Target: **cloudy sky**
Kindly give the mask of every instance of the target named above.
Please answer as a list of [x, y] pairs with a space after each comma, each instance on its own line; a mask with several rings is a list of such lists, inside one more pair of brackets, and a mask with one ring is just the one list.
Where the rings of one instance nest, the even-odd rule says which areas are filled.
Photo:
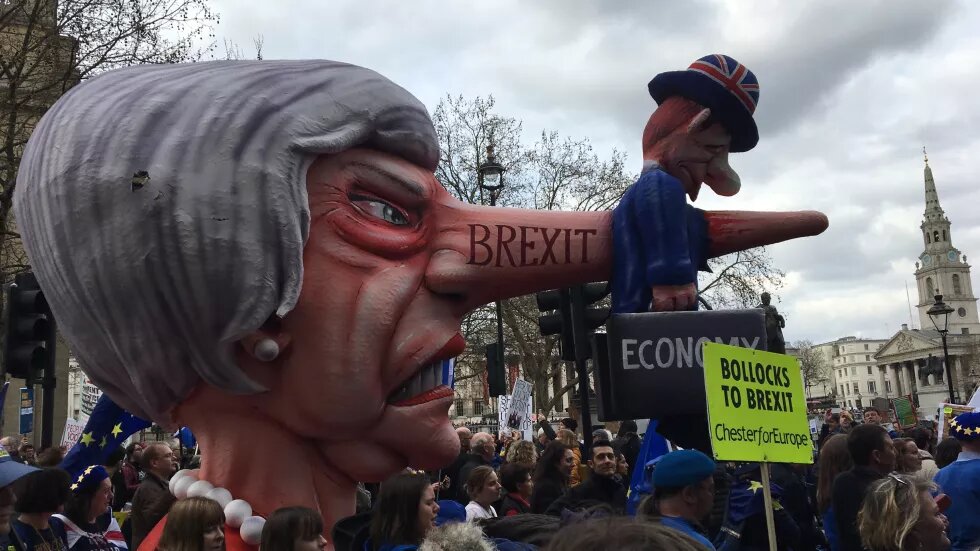
[[817, 209], [830, 216], [830, 229], [821, 236], [771, 247], [774, 260], [788, 275], [779, 306], [787, 319], [786, 340], [810, 339], [818, 343], [846, 335], [885, 338], [910, 320], [905, 286], [908, 282], [915, 303], [914, 262], [923, 249], [918, 227], [924, 207], [922, 146], [927, 147], [943, 206], [952, 222], [953, 244], [969, 257], [980, 256], [980, 179], [973, 164], [980, 155], [980, 62], [980, 2], [878, 0], [852, 1], [711, 0], [620, 2], [565, 0], [470, 2], [456, 1], [296, 0], [215, 0], [222, 17], [217, 34], [238, 43], [248, 55], [254, 36], [263, 35], [265, 58], [324, 58], [350, 62], [377, 70], [417, 95], [432, 110], [444, 94], [495, 95], [499, 113], [522, 119], [528, 142], [544, 128], [572, 136], [588, 136], [600, 152], [616, 147], [629, 153], [637, 171], [640, 165], [639, 136], [654, 105], [645, 85], [658, 72], [681, 69], [705, 53], [727, 53], [747, 65], [761, 80], [761, 97], [756, 116], [762, 140], [754, 150], [733, 156], [732, 163], [742, 178], [742, 192], [730, 199], [703, 193], [697, 203], [701, 208], [779, 210]]

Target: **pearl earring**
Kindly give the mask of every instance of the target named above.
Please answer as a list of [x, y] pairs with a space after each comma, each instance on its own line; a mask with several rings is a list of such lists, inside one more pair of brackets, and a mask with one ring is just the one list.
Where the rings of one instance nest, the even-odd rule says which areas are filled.
[[256, 344], [253, 350], [253, 354], [259, 361], [266, 362], [270, 362], [276, 359], [280, 353], [280, 348], [275, 340], [268, 338], [263, 338]]

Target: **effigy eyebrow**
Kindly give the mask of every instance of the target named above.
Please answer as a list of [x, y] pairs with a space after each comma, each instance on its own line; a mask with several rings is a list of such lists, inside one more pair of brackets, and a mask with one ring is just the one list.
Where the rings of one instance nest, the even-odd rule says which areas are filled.
[[417, 183], [411, 180], [406, 179], [382, 168], [374, 165], [358, 162], [354, 162], [352, 165], [369, 171], [386, 178], [394, 182], [402, 187], [406, 191], [413, 196], [419, 199], [425, 199], [426, 195], [422, 187]]

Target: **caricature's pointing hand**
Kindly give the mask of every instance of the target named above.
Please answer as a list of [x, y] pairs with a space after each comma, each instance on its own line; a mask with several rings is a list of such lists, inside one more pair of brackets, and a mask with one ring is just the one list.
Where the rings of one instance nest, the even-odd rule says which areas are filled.
[[693, 283], [684, 285], [652, 286], [652, 311], [677, 311], [690, 309], [694, 306], [697, 295], [697, 289]]

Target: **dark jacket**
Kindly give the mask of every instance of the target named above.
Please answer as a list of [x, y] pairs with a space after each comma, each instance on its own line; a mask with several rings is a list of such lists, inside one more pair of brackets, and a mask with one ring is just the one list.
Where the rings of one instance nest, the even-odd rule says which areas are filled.
[[499, 516], [514, 516], [512, 515], [531, 513], [530, 503], [526, 501], [518, 494], [509, 493], [502, 498], [499, 502], [499, 506], [494, 506]]
[[617, 436], [612, 445], [621, 452], [625, 456], [628, 466], [631, 471], [635, 466], [642, 442], [636, 433], [630, 432], [623, 435]]
[[[557, 435], [556, 431], [551, 426], [546, 418], [541, 418], [537, 424], [538, 428], [543, 430], [549, 442], [554, 441]], [[546, 446], [542, 444], [535, 433], [534, 436], [534, 444], [539, 455], [543, 452]]]
[[557, 473], [553, 476], [548, 476], [535, 479], [530, 504], [532, 513], [540, 514], [544, 514], [554, 501], [563, 496], [567, 489], [567, 482], [559, 477]]
[[837, 476], [833, 483], [831, 499], [833, 508], [835, 512], [839, 536], [840, 551], [859, 551], [863, 549], [857, 529], [857, 516], [868, 489], [873, 482], [886, 476], [870, 468], [860, 466], [856, 466], [850, 470], [842, 473]]
[[815, 551], [818, 544], [823, 543], [823, 536], [816, 524], [815, 508], [810, 502], [808, 489], [802, 473], [796, 472], [792, 466], [786, 464], [774, 463], [771, 468], [772, 476], [772, 482], [778, 485], [782, 490], [780, 504], [792, 518], [799, 530], [799, 538], [802, 544], [792, 547], [798, 551]]
[[140, 544], [154, 527], [169, 511], [176, 498], [170, 493], [168, 483], [153, 473], [147, 471], [146, 476], [137, 489], [133, 498], [132, 510], [130, 516], [132, 523], [132, 543], [131, 549], [138, 549]]
[[615, 514], [624, 514], [627, 500], [627, 489], [618, 477], [604, 477], [593, 474], [588, 480], [579, 485], [568, 490], [566, 494], [552, 503], [545, 512], [551, 515], [561, 515], [562, 509], [576, 510], [588, 508], [596, 505], [603, 504], [610, 506]]
[[[449, 487], [441, 497], [456, 500], [458, 496], [466, 492], [461, 490], [465, 486], [465, 482], [459, 479], [460, 470], [465, 463], [469, 455], [466, 451], [461, 451], [452, 464], [442, 470], [442, 475], [450, 477], [450, 483]], [[377, 492], [372, 495], [377, 495]]]

